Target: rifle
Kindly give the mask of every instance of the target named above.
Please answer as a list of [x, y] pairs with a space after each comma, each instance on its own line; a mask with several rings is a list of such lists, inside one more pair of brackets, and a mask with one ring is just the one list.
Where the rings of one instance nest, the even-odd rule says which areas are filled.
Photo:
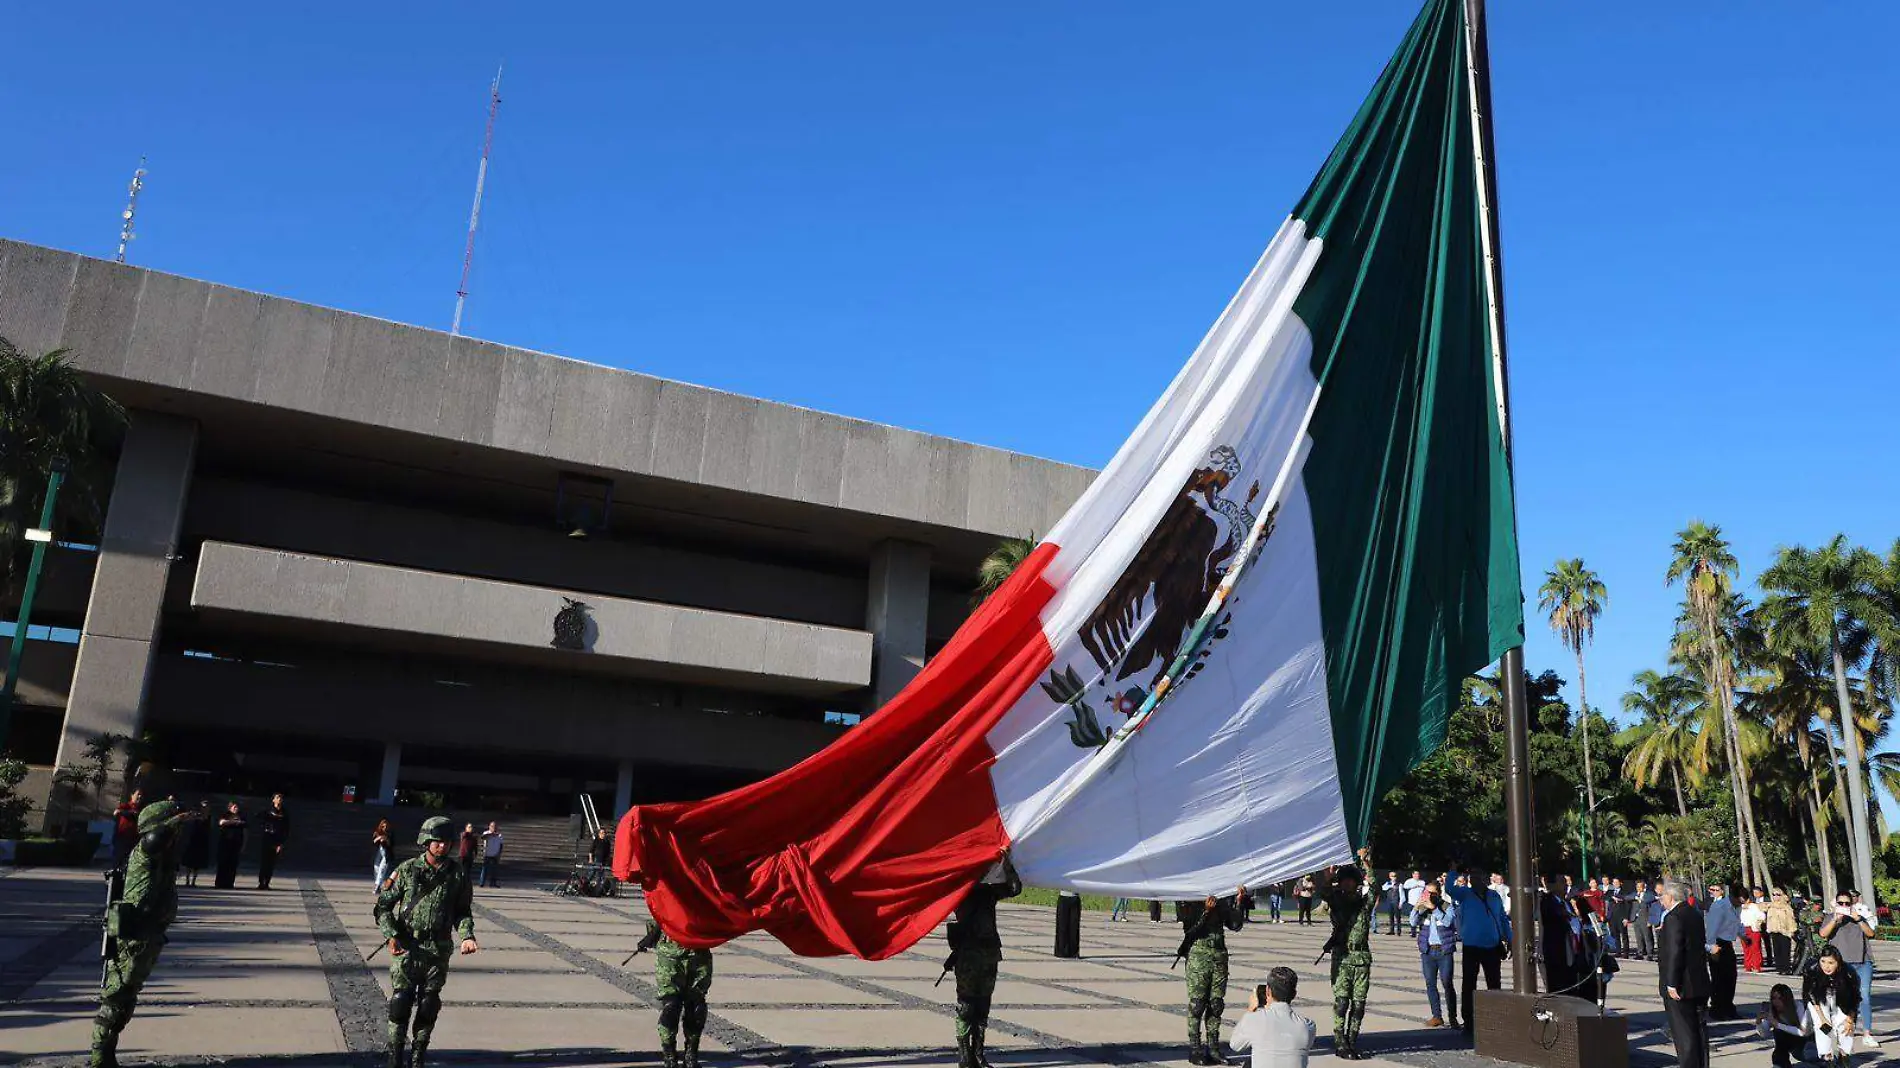
[[119, 907], [123, 896], [124, 868], [115, 868], [104, 872], [106, 894], [105, 905], [102, 915], [102, 932], [101, 955], [102, 966], [100, 983], [102, 990], [107, 983], [111, 963], [117, 955], [120, 924], [123, 918]]
[[640, 954], [647, 951], [650, 947], [644, 944], [638, 945], [635, 950], [622, 960], [620, 967], [625, 967], [629, 964]]
[[1334, 932], [1323, 945], [1321, 952], [1315, 959], [1314, 963], [1315, 967], [1330, 954], [1334, 952], [1339, 942], [1339, 932]]
[[933, 988], [939, 987], [945, 977], [952, 973], [956, 965], [958, 958], [958, 952], [954, 950], [945, 958], [942, 971], [933, 985]]

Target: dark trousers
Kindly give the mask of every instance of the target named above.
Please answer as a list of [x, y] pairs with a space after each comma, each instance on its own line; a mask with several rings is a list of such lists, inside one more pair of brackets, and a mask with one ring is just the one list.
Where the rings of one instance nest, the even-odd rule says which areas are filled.
[[1502, 947], [1484, 948], [1465, 946], [1463, 952], [1461, 991], [1464, 1008], [1463, 1029], [1468, 1032], [1472, 1030], [1474, 1025], [1475, 995], [1479, 973], [1482, 969], [1487, 990], [1501, 989], [1500, 966], [1502, 958]]
[[1304, 924], [1312, 924], [1313, 900], [1310, 896], [1304, 896], [1297, 899], [1299, 906], [1299, 923]]
[[1806, 1039], [1800, 1035], [1789, 1034], [1778, 1029], [1773, 1032], [1774, 1048], [1770, 1063], [1777, 1068], [1791, 1068], [1792, 1064], [1803, 1058]]
[[1768, 945], [1770, 965], [1779, 974], [1787, 975], [1793, 973], [1792, 940], [1788, 934], [1769, 933], [1768, 938]]
[[263, 889], [269, 889], [277, 858], [278, 846], [266, 840], [261, 853], [258, 880], [258, 888]]
[[[1458, 1018], [1458, 1002], [1453, 983], [1454, 950], [1449, 947], [1429, 947], [1421, 956], [1421, 969], [1432, 1017], [1448, 1023], [1455, 1023]], [[1440, 988], [1443, 992], [1443, 1003], [1441, 1007]]]
[[479, 883], [480, 887], [492, 887], [501, 888], [499, 874], [501, 862], [499, 857], [484, 857], [481, 864]]
[[1681, 1068], [1707, 1068], [1709, 1061], [1707, 1029], [1707, 1010], [1698, 999], [1673, 1000], [1664, 994], [1664, 1003], [1671, 1036]]
[[1652, 957], [1656, 954], [1655, 937], [1655, 929], [1646, 922], [1640, 922], [1633, 925], [1635, 932], [1635, 951], [1638, 956], [1646, 958]]
[[1395, 905], [1387, 905], [1385, 909], [1388, 918], [1387, 935], [1398, 935], [1399, 929], [1400, 909]]
[[1162, 922], [1162, 903], [1158, 900], [1152, 900], [1150, 903], [1149, 913], [1151, 922]]
[[1712, 991], [1708, 1014], [1711, 1020], [1731, 1020], [1738, 1015], [1734, 1000], [1737, 983], [1737, 957], [1732, 943], [1718, 940], [1715, 944], [1717, 950], [1709, 957], [1709, 967]]

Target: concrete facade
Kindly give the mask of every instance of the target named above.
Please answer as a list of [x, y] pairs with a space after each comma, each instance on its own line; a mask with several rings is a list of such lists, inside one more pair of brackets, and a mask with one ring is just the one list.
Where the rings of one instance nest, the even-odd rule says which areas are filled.
[[[73, 760], [101, 732], [154, 735], [160, 763], [205, 789], [336, 791], [389, 801], [418, 787], [479, 790], [582, 778], [611, 785], [601, 808], [718, 790], [802, 760], [903, 687], [962, 620], [975, 565], [999, 537], [1048, 529], [1093, 477], [1086, 470], [937, 437], [0, 240], [0, 333], [28, 353], [66, 347], [81, 370], [132, 412], [100, 546], [57, 549], [34, 621], [77, 630], [77, 647], [49, 640], [30, 647], [22, 700], [42, 765]], [[587, 605], [582, 649], [552, 648], [553, 617], [571, 599]]]

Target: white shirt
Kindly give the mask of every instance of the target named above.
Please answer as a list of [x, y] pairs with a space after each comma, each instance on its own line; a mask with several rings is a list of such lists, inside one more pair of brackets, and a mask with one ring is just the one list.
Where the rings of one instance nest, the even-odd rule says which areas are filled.
[[1231, 1033], [1230, 1044], [1235, 1053], [1252, 1049], [1251, 1068], [1307, 1068], [1309, 1051], [1315, 1036], [1315, 1027], [1311, 1020], [1293, 1011], [1289, 1005], [1275, 1002], [1244, 1015]]
[[1759, 930], [1766, 921], [1766, 911], [1758, 904], [1752, 901], [1742, 907], [1739, 914], [1741, 923], [1746, 930]]
[[1410, 878], [1404, 882], [1403, 887], [1405, 891], [1407, 905], [1413, 908], [1417, 907], [1420, 895], [1425, 885], [1424, 879], [1416, 878]]
[[1511, 907], [1511, 897], [1507, 884], [1501, 881], [1491, 883], [1489, 889], [1497, 897], [1500, 902], [1504, 915], [1509, 916]]

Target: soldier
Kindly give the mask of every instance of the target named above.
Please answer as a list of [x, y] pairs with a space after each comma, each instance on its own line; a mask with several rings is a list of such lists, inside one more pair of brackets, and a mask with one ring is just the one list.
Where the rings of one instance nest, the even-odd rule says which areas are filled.
[[1023, 886], [1006, 853], [970, 890], [957, 907], [946, 934], [952, 951], [945, 970], [954, 970], [956, 981], [956, 1032], [960, 1068], [991, 1068], [985, 1046], [988, 1017], [1003, 950], [996, 922], [996, 908], [999, 901], [1019, 895]]
[[[713, 977], [712, 952], [707, 949], [689, 949], [672, 940], [654, 921], [650, 920], [636, 951], [654, 950], [657, 993], [660, 1000], [658, 1027], [664, 1068], [700, 1068], [699, 1045], [708, 1014], [707, 997]], [[684, 1029], [685, 1060], [679, 1060], [678, 1032]]]
[[[459, 953], [467, 955], [478, 951], [472, 919], [472, 890], [464, 870], [447, 855], [456, 838], [447, 817], [432, 817], [424, 822], [417, 839], [426, 852], [402, 863], [385, 879], [376, 901], [375, 918], [389, 948], [392, 995], [388, 1004], [388, 1068], [401, 1068], [406, 1033], [411, 1044], [414, 1068], [423, 1068], [432, 1032], [441, 1006], [440, 993], [445, 984], [454, 938], [460, 938]], [[413, 1033], [409, 1033], [413, 1010]]]
[[1183, 902], [1176, 905], [1177, 916], [1185, 932], [1175, 959], [1187, 959], [1189, 1063], [1195, 1065], [1225, 1064], [1220, 1049], [1220, 1035], [1229, 971], [1229, 956], [1225, 941], [1225, 931], [1239, 931], [1244, 923], [1244, 913], [1238, 903], [1244, 887], [1233, 896], [1218, 899], [1210, 895], [1201, 902]]
[[1331, 870], [1331, 883], [1322, 894], [1328, 907], [1333, 931], [1326, 946], [1333, 951], [1332, 971], [1335, 1054], [1345, 1060], [1365, 1059], [1356, 1044], [1366, 1007], [1372, 965], [1369, 938], [1374, 911], [1370, 885], [1362, 876], [1362, 871], [1372, 871], [1368, 848], [1363, 847], [1357, 852], [1364, 869], [1348, 866]]
[[94, 1022], [90, 1063], [94, 1068], [115, 1068], [118, 1037], [135, 1011], [139, 991], [151, 972], [167, 940], [166, 931], [176, 915], [177, 827], [198, 814], [179, 810], [171, 799], [146, 805], [137, 814], [135, 843], [129, 847], [121, 896], [108, 910], [104, 921], [117, 947], [105, 965], [99, 1009]]

